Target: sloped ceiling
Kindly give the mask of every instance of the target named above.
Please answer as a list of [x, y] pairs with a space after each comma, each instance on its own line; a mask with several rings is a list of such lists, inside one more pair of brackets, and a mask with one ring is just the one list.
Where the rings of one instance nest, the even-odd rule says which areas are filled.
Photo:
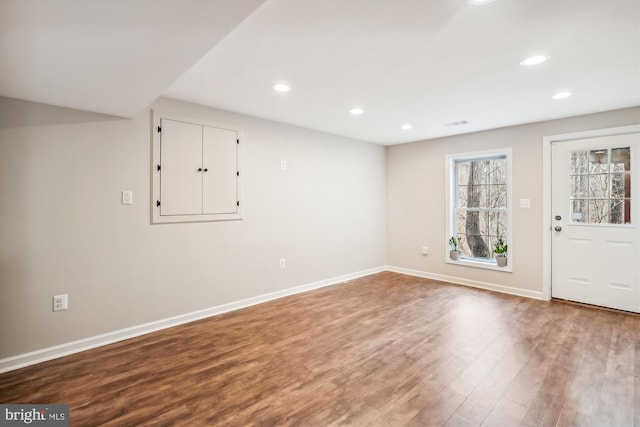
[[146, 107], [261, 4], [261, 0], [206, 1], [192, 0], [166, 1], [134, 0], [0, 0], [0, 95], [8, 97], [125, 117], [130, 117]]
[[[70, 1], [3, 0], [0, 5], [0, 95], [126, 117], [135, 114], [161, 95], [382, 144], [393, 144], [498, 127], [640, 105], [640, 0], [497, 0], [478, 7], [465, 0], [369, 0], [165, 1]], [[535, 53], [547, 56], [547, 61], [534, 67], [522, 67], [519, 61]], [[274, 92], [272, 84], [285, 81], [292, 89], [286, 93]], [[573, 93], [567, 99], [551, 99], [560, 90]], [[365, 111], [357, 117], [348, 112], [356, 106]], [[409, 131], [400, 129], [406, 123], [413, 125]], [[459, 127], [447, 124], [466, 120]]]

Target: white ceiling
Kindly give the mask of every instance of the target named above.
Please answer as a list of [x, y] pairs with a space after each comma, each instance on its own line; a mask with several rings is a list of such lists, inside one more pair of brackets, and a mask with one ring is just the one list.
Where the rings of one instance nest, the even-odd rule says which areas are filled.
[[[0, 0], [0, 95], [121, 116], [132, 116], [161, 95], [382, 144], [393, 144], [524, 123], [640, 105], [640, 0], [498, 0], [483, 6], [474, 6], [463, 0], [268, 0], [260, 5], [261, 1], [217, 0], [96, 0], [90, 1]], [[531, 68], [522, 68], [518, 62], [531, 54], [547, 54], [549, 61]], [[289, 93], [274, 93], [271, 85], [282, 80], [292, 86]], [[574, 94], [565, 100], [554, 100], [550, 96], [564, 89]], [[358, 106], [365, 111], [361, 116], [350, 116], [349, 109]], [[444, 124], [465, 119], [469, 124], [455, 127]], [[414, 128], [404, 132], [399, 126], [409, 121]]]
[[262, 3], [262, 0], [209, 1], [190, 0], [0, 0], [0, 95], [25, 100], [126, 117], [130, 117], [145, 108], [179, 77]]

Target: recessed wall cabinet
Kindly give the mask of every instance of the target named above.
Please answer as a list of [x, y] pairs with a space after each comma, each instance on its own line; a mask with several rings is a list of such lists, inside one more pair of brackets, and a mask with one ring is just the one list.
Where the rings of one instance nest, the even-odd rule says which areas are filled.
[[209, 123], [194, 119], [154, 111], [153, 115], [152, 212], [153, 223], [234, 220], [241, 219], [240, 186], [240, 140], [239, 131], [231, 126]]

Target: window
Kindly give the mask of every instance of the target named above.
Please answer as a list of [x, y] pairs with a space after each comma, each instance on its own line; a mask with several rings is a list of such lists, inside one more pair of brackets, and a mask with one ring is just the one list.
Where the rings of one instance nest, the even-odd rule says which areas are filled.
[[570, 195], [571, 223], [594, 224], [631, 224], [631, 161], [631, 147], [619, 147], [619, 148], [576, 151], [570, 153]]
[[[461, 256], [459, 261], [454, 261], [447, 258], [448, 262], [458, 263], [480, 267], [496, 268], [494, 249], [498, 239], [502, 238], [511, 249], [510, 222], [510, 150], [497, 151], [447, 156], [447, 162], [450, 193], [448, 207], [450, 223], [447, 238], [454, 235], [460, 243]], [[512, 271], [510, 266], [506, 271]], [[511, 257], [511, 251], [507, 254]]]

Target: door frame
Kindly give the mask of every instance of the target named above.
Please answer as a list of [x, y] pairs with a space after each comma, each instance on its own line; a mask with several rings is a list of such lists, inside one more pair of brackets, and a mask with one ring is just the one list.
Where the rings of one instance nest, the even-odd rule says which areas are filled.
[[543, 216], [542, 227], [543, 232], [542, 253], [542, 275], [543, 283], [542, 289], [543, 299], [547, 300], [551, 300], [552, 274], [552, 243], [551, 239], [552, 223], [552, 181], [551, 177], [552, 173], [552, 144], [556, 142], [564, 142], [579, 139], [585, 139], [599, 137], [621, 135], [635, 133], [640, 133], [640, 124], [632, 125], [562, 134], [547, 136], [543, 137], [543, 178], [542, 211]]

